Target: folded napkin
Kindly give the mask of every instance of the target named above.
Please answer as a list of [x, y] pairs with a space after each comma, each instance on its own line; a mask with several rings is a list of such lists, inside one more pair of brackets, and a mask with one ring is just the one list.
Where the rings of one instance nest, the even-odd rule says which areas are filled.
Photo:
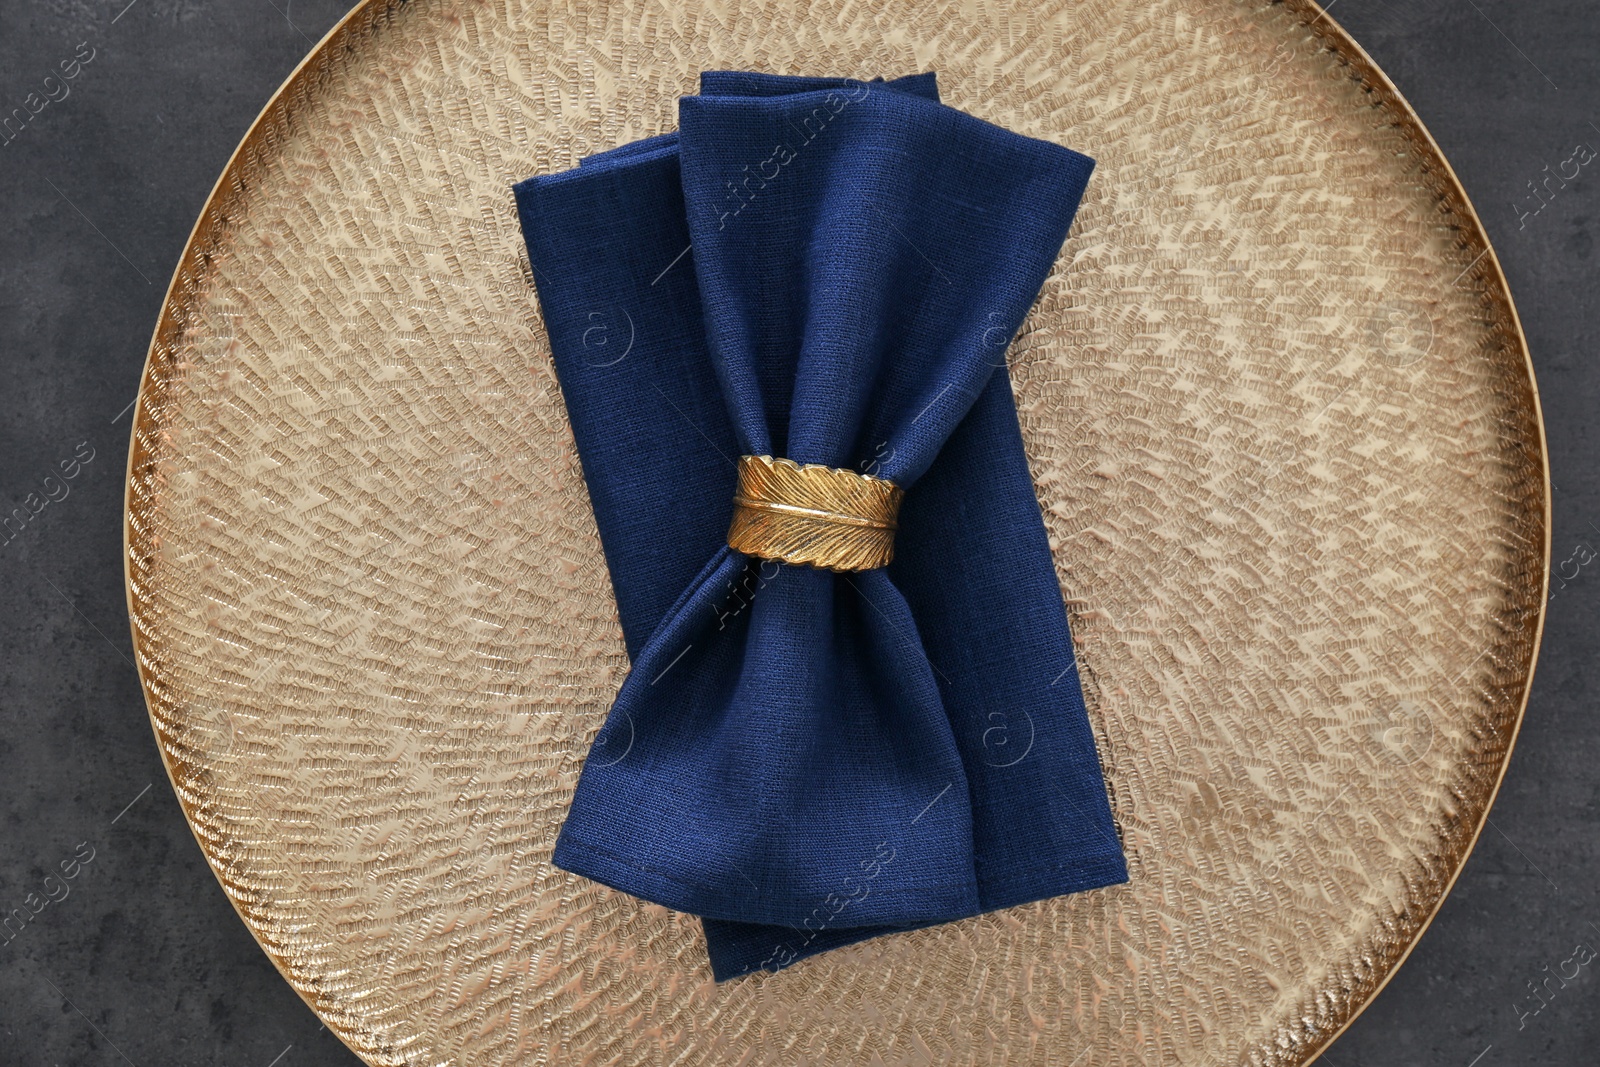
[[[702, 919], [716, 979], [781, 967], [829, 947], [1128, 880], [1084, 706], [1063, 603], [1019, 431], [1004, 353], [1057, 257], [1093, 165], [1084, 155], [1004, 130], [939, 103], [932, 74], [879, 83], [708, 71], [699, 96], [680, 99], [680, 130], [589, 157], [573, 170], [527, 180], [514, 189], [539, 301], [610, 572], [631, 668], [584, 768], [553, 858], [557, 866]], [[890, 566], [847, 574], [747, 557], [727, 546], [738, 456], [769, 455], [886, 478], [906, 490]]]

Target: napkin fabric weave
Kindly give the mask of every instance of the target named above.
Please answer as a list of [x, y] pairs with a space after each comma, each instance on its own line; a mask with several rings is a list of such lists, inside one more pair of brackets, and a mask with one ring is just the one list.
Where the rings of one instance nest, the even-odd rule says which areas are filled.
[[[541, 310], [613, 585], [631, 670], [590, 753], [554, 854], [555, 865], [702, 919], [716, 978], [781, 967], [837, 945], [1128, 880], [1079, 683], [1063, 599], [1022, 442], [1004, 354], [1057, 258], [1094, 164], [1064, 147], [1017, 135], [940, 103], [931, 73], [882, 83], [708, 71], [699, 96], [681, 98], [679, 131], [633, 143], [515, 187]], [[748, 558], [725, 545], [738, 455], [764, 454], [884, 476], [907, 489], [891, 566], [847, 575]]]

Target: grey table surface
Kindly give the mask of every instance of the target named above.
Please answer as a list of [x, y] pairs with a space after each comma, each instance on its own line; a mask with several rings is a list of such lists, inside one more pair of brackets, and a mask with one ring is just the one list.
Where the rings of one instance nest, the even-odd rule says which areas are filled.
[[[68, 96], [52, 102], [0, 148], [0, 497], [7, 513], [64, 460], [80, 462], [69, 488], [0, 552], [0, 913], [22, 905], [64, 861], [77, 874], [32, 922], [0, 946], [0, 1065], [223, 1065], [293, 1067], [359, 1063], [299, 1000], [257, 947], [214, 881], [185, 823], [158, 759], [132, 660], [119, 554], [129, 411], [167, 280], [214, 179], [269, 95], [346, 8], [339, 0], [0, 0], [0, 114], [8, 114], [65, 61], [80, 61]], [[1591, 426], [1600, 394], [1595, 247], [1600, 178], [1586, 170], [1544, 204], [1530, 186], [1581, 144], [1600, 149], [1600, 7], [1591, 0], [1334, 0], [1331, 12], [1371, 53], [1419, 111], [1474, 199], [1507, 272], [1526, 327], [1544, 402], [1554, 481], [1554, 590], [1537, 678], [1518, 747], [1488, 828], [1431, 928], [1389, 985], [1322, 1059], [1333, 1067], [1404, 1064], [1474, 1067], [1600, 1064], [1600, 983], [1589, 964], [1571, 981], [1548, 980], [1583, 944], [1600, 951], [1600, 756], [1587, 681], [1600, 640], [1600, 566], [1600, 480]]]

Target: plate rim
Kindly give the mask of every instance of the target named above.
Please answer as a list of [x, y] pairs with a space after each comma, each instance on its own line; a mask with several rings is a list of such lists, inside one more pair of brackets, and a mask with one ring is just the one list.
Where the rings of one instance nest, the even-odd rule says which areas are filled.
[[[1506, 275], [1480, 216], [1444, 152], [1409, 101], [1371, 56], [1316, 0], [1280, 0], [1322, 44], [1350, 68], [1352, 78], [1375, 89], [1413, 139], [1414, 148], [1438, 169], [1444, 192], [1433, 191], [1436, 199], [1450, 200], [1462, 223], [1467, 244], [1482, 244], [1483, 251], [1463, 272], [1463, 276], [1482, 264], [1488, 274], [1483, 289], [1498, 294], [1525, 374], [1539, 461], [1543, 537], [1537, 614], [1529, 646], [1527, 668], [1499, 766], [1459, 858], [1414, 933], [1359, 1002], [1352, 1002], [1340, 1024], [1315, 1044], [1307, 1043], [1292, 1067], [1306, 1067], [1317, 1059], [1359, 1018], [1395, 976], [1428, 931], [1476, 849], [1510, 765], [1525, 718], [1547, 623], [1552, 547], [1552, 494], [1548, 442], [1537, 378], [1526, 336]], [[133, 569], [133, 479], [138, 462], [149, 458], [139, 438], [153, 423], [146, 402], [161, 342], [182, 334], [180, 310], [195, 284], [203, 239], [224, 225], [223, 200], [246, 155], [260, 146], [275, 119], [286, 116], [312, 69], [370, 15], [372, 22], [407, 5], [410, 0], [358, 0], [297, 63], [251, 122], [208, 193], [172, 273], [142, 367], [130, 426], [122, 514], [122, 558], [123, 582], [136, 668], [146, 712], [162, 763], [188, 827], [225, 896], [247, 930], [287, 984], [362, 1062], [379, 1066], [346, 1035], [344, 1024], [324, 1013], [245, 914], [199, 832], [189, 803], [184, 797], [158, 723], [140, 627]]]
[[[1287, 6], [1301, 14], [1308, 8], [1313, 14], [1306, 27], [1321, 36], [1319, 26], [1326, 25], [1332, 46], [1368, 81], [1375, 82], [1400, 119], [1408, 124], [1440, 169], [1448, 193], [1455, 198], [1457, 209], [1485, 250], [1478, 259], [1486, 261], [1493, 283], [1485, 288], [1497, 290], [1502, 296], [1509, 323], [1525, 371], [1537, 438], [1541, 479], [1543, 542], [1539, 607], [1529, 650], [1528, 665], [1506, 747], [1470, 837], [1442, 889], [1413, 935], [1360, 1003], [1353, 1006], [1343, 1023], [1310, 1051], [1296, 1067], [1305, 1067], [1319, 1058], [1375, 1000], [1409, 958], [1438, 915], [1476, 849], [1510, 765], [1525, 716], [1538, 663], [1548, 611], [1552, 539], [1552, 496], [1548, 442], [1536, 375], [1527, 339], [1507, 278], [1482, 220], [1452, 165], [1414, 107], [1372, 57], [1318, 0], [1288, 0]], [[1477, 260], [1462, 273], [1471, 272]]]

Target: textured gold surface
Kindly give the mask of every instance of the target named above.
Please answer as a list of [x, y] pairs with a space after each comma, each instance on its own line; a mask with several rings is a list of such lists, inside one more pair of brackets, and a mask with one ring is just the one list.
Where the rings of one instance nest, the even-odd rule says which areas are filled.
[[738, 481], [728, 539], [729, 546], [747, 555], [845, 572], [880, 568], [892, 561], [894, 536], [903, 490], [890, 481], [852, 471], [767, 456], [741, 456], [738, 465]]
[[[226, 892], [284, 975], [342, 1038], [373, 1064], [1302, 1064], [1369, 999], [1429, 920], [1480, 830], [1520, 721], [1542, 619], [1549, 530], [1542, 430], [1522, 337], [1494, 255], [1447, 167], [1389, 83], [1316, 7], [1247, 0], [974, 0], [942, 4], [707, 0], [372, 2], [356, 11], [279, 94], [229, 165], [184, 254], [152, 345], [132, 439], [126, 536], [130, 615], [152, 721], [177, 794]], [[550, 868], [548, 858], [582, 760], [627, 667], [604, 563], [534, 300], [508, 186], [674, 124], [676, 97], [714, 66], [871, 77], [935, 68], [950, 104], [1099, 160], [1070, 242], [1009, 353], [1026, 443], [1059, 569], [1131, 883], [838, 950], [780, 973], [714, 986], [695, 922]]]

